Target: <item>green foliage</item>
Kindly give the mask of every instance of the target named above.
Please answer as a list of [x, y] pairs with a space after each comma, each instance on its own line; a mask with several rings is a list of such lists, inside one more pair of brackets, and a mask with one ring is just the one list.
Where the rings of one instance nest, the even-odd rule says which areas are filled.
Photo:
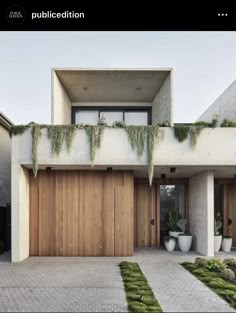
[[122, 121], [115, 121], [112, 125], [113, 128], [126, 128], [126, 124]]
[[188, 136], [190, 128], [187, 126], [174, 126], [174, 134], [176, 138], [179, 142], [183, 142]]
[[220, 230], [222, 226], [222, 221], [220, 212], [218, 212], [215, 219], [214, 224], [214, 234], [217, 235], [218, 235]]
[[102, 137], [105, 126], [103, 125], [85, 125], [85, 130], [89, 140], [90, 148], [90, 158], [93, 166], [96, 154], [96, 150], [100, 148], [101, 144]]
[[222, 272], [226, 267], [226, 266], [222, 260], [215, 258], [207, 260], [207, 265], [206, 263], [205, 268], [209, 270], [209, 271], [216, 272]]
[[161, 137], [161, 133], [162, 134], [158, 126], [146, 126], [147, 134], [147, 155], [148, 171], [149, 181], [150, 187], [152, 184], [153, 177], [154, 171], [153, 160], [155, 144], [155, 141], [159, 141]]
[[230, 267], [236, 266], [236, 259], [232, 258], [227, 258], [222, 261], [228, 266], [232, 266]]
[[[161, 308], [152, 291], [149, 285], [138, 264], [130, 262], [124, 261], [119, 264], [124, 284], [128, 306], [129, 311], [134, 312], [162, 312]], [[131, 279], [133, 281], [128, 281]]]
[[[211, 260], [203, 258], [196, 258], [194, 264], [192, 263], [195, 267], [197, 264], [198, 268], [191, 269], [189, 261], [181, 264], [187, 269], [206, 285], [222, 298], [229, 303], [232, 307], [236, 308], [236, 287], [235, 283], [230, 283], [232, 282], [227, 280], [233, 279], [234, 272], [225, 266], [234, 264], [235, 260], [233, 259], [226, 259], [223, 261], [216, 259]], [[217, 272], [211, 272], [205, 267], [209, 267], [211, 264], [210, 270], [214, 269]], [[215, 265], [217, 262], [217, 266]]]
[[190, 126], [189, 131], [190, 139], [190, 143], [192, 147], [195, 147], [197, 142], [197, 139], [201, 132], [203, 128], [202, 126]]
[[181, 231], [181, 232], [185, 233], [186, 228], [187, 220], [183, 218], [181, 218], [177, 221], [177, 225]]
[[129, 141], [131, 146], [134, 151], [136, 151], [139, 158], [142, 156], [144, 149], [145, 140], [146, 136], [146, 127], [144, 126], [126, 126], [126, 129], [128, 136]]
[[157, 126], [162, 127], [171, 127], [170, 122], [166, 120], [164, 121], [163, 121], [159, 123], [157, 123]]
[[51, 151], [52, 155], [57, 155], [58, 157], [61, 151], [62, 147], [65, 137], [65, 128], [60, 125], [51, 125], [47, 127], [47, 136], [51, 143]]
[[236, 127], [236, 122], [235, 121], [227, 120], [229, 119], [224, 119], [221, 124], [220, 126], [223, 127]]
[[168, 218], [167, 227], [169, 231], [178, 232], [182, 231], [181, 230], [178, 225], [178, 222], [182, 219], [181, 215], [177, 209], [169, 209], [167, 214], [168, 216]]
[[41, 130], [40, 126], [36, 124], [37, 125], [32, 126], [31, 135], [32, 133], [32, 158], [33, 172], [35, 178], [37, 176], [38, 168], [38, 148], [41, 136]]
[[221, 275], [225, 278], [230, 280], [234, 280], [235, 279], [235, 275], [233, 271], [234, 270], [228, 269], [230, 268], [226, 268], [221, 271]]
[[28, 128], [29, 130], [29, 126], [25, 125], [13, 125], [15, 126], [11, 126], [9, 130], [9, 133], [11, 137], [14, 135], [20, 135], [24, 133]]
[[108, 126], [106, 120], [104, 116], [100, 116], [102, 117], [99, 117], [97, 124], [97, 125], [104, 126]]
[[215, 115], [212, 120], [211, 122], [201, 121], [196, 122], [195, 121], [194, 126], [200, 126], [208, 128], [213, 128], [217, 127], [218, 123], [218, 115]]

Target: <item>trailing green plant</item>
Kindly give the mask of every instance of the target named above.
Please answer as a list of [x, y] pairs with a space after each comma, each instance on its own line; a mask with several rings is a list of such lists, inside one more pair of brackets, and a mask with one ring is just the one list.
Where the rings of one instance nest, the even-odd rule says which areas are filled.
[[18, 136], [16, 135], [21, 135], [29, 129], [30, 129], [30, 127], [36, 124], [35, 122], [31, 122], [25, 125], [14, 125], [10, 127], [9, 132], [10, 136], [12, 137], [13, 135]]
[[90, 157], [92, 164], [93, 165], [95, 158], [97, 149], [100, 148], [101, 144], [102, 137], [105, 127], [105, 125], [85, 125], [85, 127], [84, 127], [89, 140], [90, 148]]
[[51, 143], [51, 151], [52, 155], [57, 155], [58, 157], [60, 153], [62, 148], [65, 137], [65, 128], [60, 125], [51, 125], [47, 127], [47, 136]]
[[146, 137], [146, 127], [144, 126], [126, 126], [126, 130], [128, 135], [128, 139], [133, 150], [136, 151], [139, 158], [142, 156], [144, 150], [144, 146]]
[[213, 117], [211, 122], [202, 121], [198, 121], [194, 123], [194, 126], [200, 126], [208, 128], [213, 128], [217, 127], [218, 123], [218, 115], [214, 115], [214, 117]]
[[128, 302], [128, 308], [130, 312], [162, 312], [161, 307], [154, 295], [151, 288], [148, 283], [146, 278], [142, 272], [138, 264], [136, 263], [124, 261], [119, 264], [120, 270], [123, 281], [126, 294], [127, 304]]
[[195, 147], [197, 142], [197, 139], [201, 132], [204, 127], [200, 126], [190, 126], [189, 131], [190, 139], [190, 143], [192, 147]]
[[174, 126], [174, 133], [175, 137], [179, 142], [183, 142], [188, 136], [190, 128], [187, 126], [183, 126], [177, 125], [179, 126]]
[[228, 119], [224, 119], [221, 124], [220, 126], [223, 127], [236, 127], [236, 122], [234, 121], [232, 121]]
[[159, 126], [146, 126], [147, 134], [146, 133], [147, 139], [147, 160], [149, 181], [150, 187], [152, 184], [153, 176], [154, 172], [154, 168], [153, 161], [155, 144], [156, 140], [158, 143], [163, 134], [160, 129]]
[[41, 130], [40, 125], [39, 125], [35, 124], [37, 125], [32, 126], [31, 135], [32, 133], [32, 164], [34, 177], [38, 176], [37, 175], [38, 169], [38, 148], [41, 136]]

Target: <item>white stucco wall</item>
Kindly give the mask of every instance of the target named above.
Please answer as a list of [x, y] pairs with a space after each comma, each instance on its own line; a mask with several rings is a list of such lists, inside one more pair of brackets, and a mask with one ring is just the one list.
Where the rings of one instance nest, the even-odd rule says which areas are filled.
[[[212, 166], [217, 165], [221, 166], [230, 165], [236, 166], [236, 144], [234, 144], [236, 136], [236, 129], [232, 128], [207, 128], [202, 131], [199, 137], [195, 148], [191, 147], [189, 139], [181, 143], [175, 139], [173, 130], [169, 128], [163, 128], [164, 133], [164, 137], [156, 147], [154, 155], [154, 164], [161, 166], [164, 165], [170, 166], [185, 165], [208, 165]], [[146, 165], [146, 147], [142, 157], [138, 159], [136, 152], [132, 151], [127, 135], [126, 131], [122, 129], [105, 129], [100, 149], [98, 149], [96, 154], [95, 165], [127, 165], [131, 166], [142, 165]], [[77, 130], [70, 153], [67, 152], [65, 145], [63, 147], [59, 157], [51, 155], [51, 150], [50, 143], [47, 137], [46, 130], [43, 128], [41, 140], [39, 146], [38, 161], [39, 165], [90, 165], [89, 142], [86, 134], [84, 130]], [[20, 164], [32, 164], [31, 150], [32, 140], [30, 130], [21, 136], [14, 136], [13, 146], [19, 144], [19, 150], [18, 152], [19, 158], [17, 162]]]
[[172, 72], [170, 72], [162, 85], [153, 101], [152, 106], [152, 122], [154, 125], [160, 122], [166, 121], [166, 120], [170, 122], [171, 126], [173, 123], [173, 118], [172, 87]]
[[28, 170], [24, 168], [20, 165], [20, 157], [19, 152], [21, 148], [20, 145], [20, 141], [13, 139], [17, 137], [13, 137], [12, 158], [12, 200], [11, 198], [12, 206], [11, 220], [12, 228], [11, 226], [12, 254], [12, 262], [18, 262], [23, 260], [29, 256], [29, 177]]
[[231, 120], [236, 121], [236, 79], [215, 101], [198, 119], [198, 120], [211, 121], [215, 114], [219, 115], [219, 121], [222, 121], [223, 119], [227, 119]]
[[51, 120], [52, 124], [71, 124], [71, 102], [55, 71], [52, 71], [52, 94], [51, 115]]
[[0, 206], [6, 206], [6, 204], [11, 202], [11, 139], [9, 135], [9, 133], [4, 127], [0, 125]]
[[189, 209], [190, 231], [193, 235], [193, 245], [195, 250], [204, 255], [209, 256], [214, 256], [214, 176], [212, 171], [207, 171], [189, 179]]

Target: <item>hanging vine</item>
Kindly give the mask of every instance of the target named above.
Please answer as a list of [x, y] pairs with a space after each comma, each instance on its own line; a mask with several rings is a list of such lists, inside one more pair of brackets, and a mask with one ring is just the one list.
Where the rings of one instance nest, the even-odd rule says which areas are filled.
[[161, 132], [159, 127], [157, 126], [148, 126], [146, 127], [147, 135], [147, 161], [148, 169], [149, 183], [151, 187], [152, 183], [154, 171], [153, 159], [154, 155], [155, 142], [160, 140], [161, 136]]
[[84, 127], [89, 140], [90, 150], [90, 158], [93, 166], [94, 161], [95, 159], [97, 149], [100, 148], [103, 134], [105, 127], [105, 125], [85, 125], [85, 127]]
[[126, 126], [126, 129], [128, 136], [129, 141], [131, 146], [133, 150], [137, 152], [139, 159], [142, 155], [144, 150], [145, 139], [146, 135], [146, 127], [144, 126]]
[[179, 142], [183, 142], [188, 136], [189, 132], [189, 127], [187, 126], [174, 126], [174, 133], [175, 137]]
[[41, 136], [41, 129], [40, 125], [35, 125], [33, 126], [32, 127], [31, 133], [32, 135], [32, 157], [33, 173], [35, 178], [36, 178], [38, 170], [38, 148]]
[[200, 126], [190, 126], [189, 131], [190, 139], [190, 143], [192, 147], [195, 147], [197, 142], [197, 139], [201, 132], [204, 127]]

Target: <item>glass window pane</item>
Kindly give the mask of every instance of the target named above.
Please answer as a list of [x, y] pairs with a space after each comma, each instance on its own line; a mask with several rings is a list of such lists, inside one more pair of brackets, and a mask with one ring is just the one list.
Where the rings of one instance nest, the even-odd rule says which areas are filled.
[[125, 112], [125, 124], [128, 125], [148, 125], [148, 113], [146, 112]]
[[114, 122], [119, 121], [123, 121], [123, 112], [101, 112], [100, 115], [100, 117], [104, 117], [106, 122], [108, 125], [112, 125]]
[[77, 124], [81, 124], [79, 123], [85, 124], [96, 125], [98, 121], [98, 111], [77, 111], [75, 115], [75, 123]]

